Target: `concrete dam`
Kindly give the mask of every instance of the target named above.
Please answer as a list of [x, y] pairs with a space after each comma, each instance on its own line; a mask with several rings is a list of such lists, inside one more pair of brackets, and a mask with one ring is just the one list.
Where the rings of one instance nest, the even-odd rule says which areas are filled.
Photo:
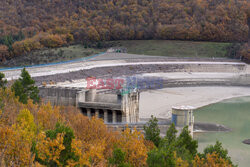
[[[250, 69], [247, 64], [239, 62], [215, 60], [209, 61], [168, 61], [145, 60], [143, 61], [137, 59], [132, 61], [130, 60], [116, 60], [110, 64], [105, 60], [97, 61], [103, 65], [90, 67], [85, 70], [62, 73], [46, 76], [39, 76], [34, 78], [40, 80], [46, 78], [54, 77], [56, 75], [61, 76], [53, 84], [41, 85], [39, 86], [40, 92], [40, 96], [44, 99], [44, 103], [49, 101], [54, 105], [73, 105], [80, 109], [82, 113], [90, 118], [93, 116], [103, 119], [106, 124], [113, 124], [113, 127], [119, 128], [127, 124], [140, 129], [144, 126], [140, 123], [146, 119], [142, 120], [140, 114], [140, 93], [148, 90], [152, 90], [152, 88], [132, 90], [125, 95], [121, 93], [121, 90], [104, 90], [86, 89], [86, 79], [85, 75], [76, 75], [78, 74], [87, 73], [88, 70], [97, 72], [92, 75], [98, 78], [123, 78], [127, 76], [133, 76], [146, 79], [151, 78], [161, 78], [163, 82], [163, 88], [176, 87], [219, 86], [225, 86], [223, 87], [233, 86], [250, 87]], [[110, 69], [117, 72], [108, 72], [103, 76], [102, 71], [111, 71]], [[131, 71], [132, 68], [134, 73], [128, 73], [125, 71]], [[77, 77], [68, 79], [69, 76], [77, 76]], [[154, 115], [153, 110], [151, 115]], [[166, 121], [168, 125], [170, 122]], [[166, 124], [161, 126], [167, 126]]]

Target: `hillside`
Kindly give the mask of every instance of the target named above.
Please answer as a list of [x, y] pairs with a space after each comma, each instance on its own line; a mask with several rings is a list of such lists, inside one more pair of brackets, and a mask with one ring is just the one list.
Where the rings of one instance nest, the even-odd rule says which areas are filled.
[[162, 39], [208, 41], [233, 42], [231, 41], [244, 42], [248, 40], [248, 29], [247, 20], [249, 16], [249, 3], [245, 0], [156, 0], [77, 0], [12, 0], [1, 0], [0, 13], [0, 56], [2, 60], [9, 59], [16, 56], [25, 54], [33, 50], [37, 50], [45, 47], [50, 48], [64, 46], [74, 43], [81, 43], [85, 45], [98, 41], [123, 40]]
[[51, 63], [56, 62], [66, 61], [68, 60], [77, 59], [96, 54], [101, 52], [105, 52], [109, 47], [122, 47], [127, 48], [128, 53], [135, 54], [139, 54], [155, 56], [162, 56], [183, 58], [187, 57], [198, 58], [224, 58], [228, 57], [229, 52], [233, 45], [232, 43], [212, 42], [193, 42], [189, 41], [167, 40], [121, 40], [119, 41], [114, 41], [106, 42], [104, 46], [100, 49], [96, 48], [86, 48], [80, 44], [55, 48], [45, 48], [40, 50], [32, 51], [22, 56], [15, 57], [5, 62], [0, 63], [0, 67], [26, 66], [30, 65]]

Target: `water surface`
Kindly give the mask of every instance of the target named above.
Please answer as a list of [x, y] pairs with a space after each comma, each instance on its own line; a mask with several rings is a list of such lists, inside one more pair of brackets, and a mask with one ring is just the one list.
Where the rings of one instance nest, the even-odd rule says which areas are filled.
[[234, 163], [239, 165], [239, 167], [249, 167], [250, 161], [250, 145], [243, 144], [242, 141], [246, 139], [250, 139], [250, 97], [242, 97], [240, 98], [235, 98], [223, 101], [219, 103], [209, 105], [196, 110], [194, 113], [195, 118], [195, 122], [202, 122], [215, 123], [222, 124], [233, 130], [230, 132], [215, 132], [203, 133], [195, 134], [195, 138], [199, 140], [199, 151], [201, 151], [209, 144], [215, 144], [216, 140], [223, 142], [223, 147], [227, 148], [232, 159]]

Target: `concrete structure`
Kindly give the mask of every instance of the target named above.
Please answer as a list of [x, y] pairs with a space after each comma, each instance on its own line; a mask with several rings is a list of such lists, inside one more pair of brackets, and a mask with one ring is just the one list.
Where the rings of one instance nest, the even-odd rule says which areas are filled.
[[118, 90], [114, 94], [113, 90], [102, 90], [98, 91], [94, 89], [89, 89], [91, 90], [85, 90], [78, 92], [77, 97], [78, 104], [77, 105], [81, 110], [83, 114], [91, 118], [93, 116], [97, 116], [100, 118], [104, 119], [104, 123], [135, 123], [139, 122], [139, 92], [137, 91], [130, 91], [126, 93], [123, 92]]
[[40, 97], [45, 101], [42, 102], [46, 103], [50, 102], [53, 106], [54, 105], [76, 106], [77, 102], [76, 100], [76, 96], [77, 92], [81, 91], [81, 89], [77, 88], [66, 87], [62, 87], [52, 86], [48, 87], [44, 86], [40, 86], [39, 89], [39, 93]]
[[188, 128], [191, 134], [191, 136], [193, 136], [193, 132], [194, 122], [193, 110], [194, 108], [190, 106], [182, 106], [178, 107], [172, 107], [172, 123], [174, 123], [177, 128], [181, 128], [181, 129], [186, 126], [188, 126]]
[[76, 106], [80, 109], [82, 113], [90, 118], [94, 116], [104, 119], [104, 123], [110, 124], [117, 123], [135, 123], [139, 122], [139, 91], [125, 91], [127, 92], [117, 90], [115, 93], [114, 90], [107, 90], [85, 89], [54, 87], [47, 87], [43, 86], [39, 87], [41, 99], [42, 98], [46, 104], [49, 100], [52, 105], [69, 105]]

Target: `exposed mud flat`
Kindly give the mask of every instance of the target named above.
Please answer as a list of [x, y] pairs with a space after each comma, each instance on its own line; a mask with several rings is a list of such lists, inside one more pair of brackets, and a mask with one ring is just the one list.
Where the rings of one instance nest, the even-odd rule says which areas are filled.
[[183, 87], [167, 88], [156, 90], [149, 90], [140, 94], [140, 107], [139, 105], [140, 113], [140, 118], [150, 118], [152, 114], [158, 118], [170, 119], [171, 115], [171, 111], [173, 106], [180, 106], [185, 105], [192, 106], [195, 108], [199, 108], [210, 104], [219, 102], [225, 99], [229, 99], [235, 97], [250, 96], [250, 87], [241, 87], [209, 86], [203, 86], [201, 87]]
[[246, 144], [250, 145], [250, 139], [247, 139], [242, 142], [245, 144]]

